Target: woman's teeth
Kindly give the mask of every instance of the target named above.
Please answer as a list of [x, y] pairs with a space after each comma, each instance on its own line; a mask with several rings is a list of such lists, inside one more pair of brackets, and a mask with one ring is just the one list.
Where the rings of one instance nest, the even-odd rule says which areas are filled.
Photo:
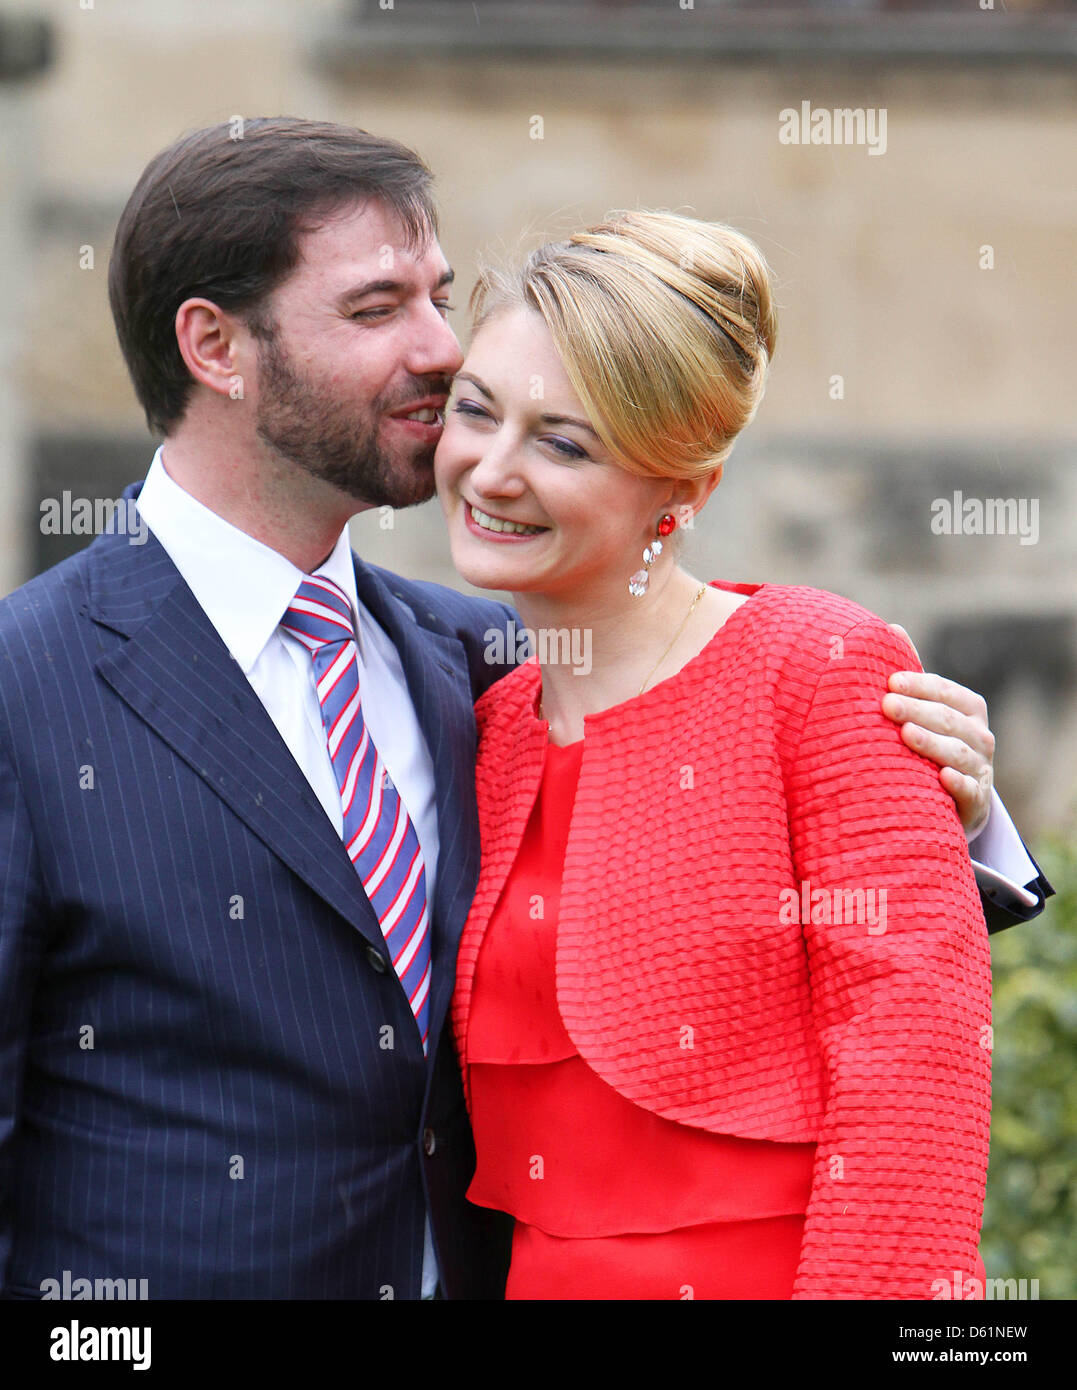
[[497, 532], [505, 532], [525, 534], [537, 534], [547, 529], [543, 527], [527, 525], [491, 517], [471, 505], [470, 509], [473, 520], [482, 528]]

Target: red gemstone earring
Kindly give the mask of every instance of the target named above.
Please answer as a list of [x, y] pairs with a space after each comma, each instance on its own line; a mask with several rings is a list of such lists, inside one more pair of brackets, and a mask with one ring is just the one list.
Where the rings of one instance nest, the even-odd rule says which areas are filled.
[[628, 582], [629, 592], [633, 597], [642, 597], [647, 591], [649, 580], [649, 570], [661, 554], [663, 550], [662, 538], [668, 537], [676, 527], [676, 520], [672, 514], [666, 513], [659, 519], [656, 529], [656, 536], [643, 551], [643, 567], [632, 574]]

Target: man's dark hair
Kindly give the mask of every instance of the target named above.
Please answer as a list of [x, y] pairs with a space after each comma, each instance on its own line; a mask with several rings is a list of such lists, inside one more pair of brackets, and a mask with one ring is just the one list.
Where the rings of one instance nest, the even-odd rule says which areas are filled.
[[298, 265], [302, 236], [317, 229], [331, 214], [372, 199], [398, 215], [412, 249], [437, 233], [437, 211], [431, 193], [432, 173], [412, 150], [395, 141], [344, 125], [285, 116], [216, 125], [190, 133], [157, 155], [145, 169], [119, 219], [108, 274], [109, 299], [121, 349], [151, 432], [166, 436], [184, 417], [194, 383], [179, 352], [174, 325], [178, 306], [189, 297], [205, 297], [226, 311], [242, 314], [254, 330], [264, 327], [263, 301]]

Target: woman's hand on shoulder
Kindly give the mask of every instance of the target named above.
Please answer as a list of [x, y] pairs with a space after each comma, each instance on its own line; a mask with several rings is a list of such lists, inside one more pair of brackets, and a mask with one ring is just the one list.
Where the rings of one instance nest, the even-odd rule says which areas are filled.
[[[989, 727], [986, 701], [978, 693], [937, 674], [909, 670], [892, 673], [888, 681], [890, 693], [882, 698], [882, 713], [901, 725], [902, 740], [912, 749], [940, 766], [940, 783], [954, 799], [968, 840], [974, 837], [987, 821], [991, 801], [995, 739]], [[915, 650], [907, 632], [898, 623], [889, 625], [905, 638]]]

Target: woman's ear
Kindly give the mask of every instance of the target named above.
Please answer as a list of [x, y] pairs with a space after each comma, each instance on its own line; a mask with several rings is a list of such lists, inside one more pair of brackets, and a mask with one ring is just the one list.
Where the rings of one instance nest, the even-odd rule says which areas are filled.
[[692, 516], [701, 511], [722, 478], [725, 464], [721, 463], [710, 472], [697, 479], [679, 482], [671, 493], [668, 510], [676, 517], [679, 525], [683, 525], [687, 517]]

